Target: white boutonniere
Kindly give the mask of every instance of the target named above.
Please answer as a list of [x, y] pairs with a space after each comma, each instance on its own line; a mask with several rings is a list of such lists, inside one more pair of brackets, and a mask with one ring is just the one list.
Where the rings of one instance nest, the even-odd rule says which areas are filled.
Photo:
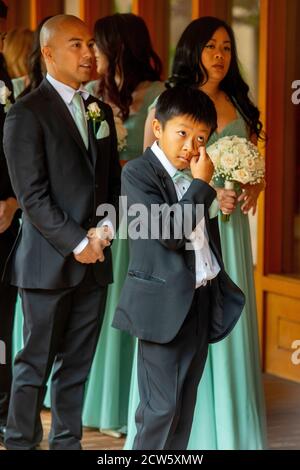
[[127, 142], [127, 138], [128, 132], [123, 123], [122, 119], [118, 116], [114, 116], [114, 120], [116, 129], [118, 145], [118, 151], [120, 151], [126, 148]]
[[7, 113], [12, 104], [9, 98], [10, 94], [11, 96], [11, 91], [10, 91], [2, 80], [0, 80], [0, 102], [3, 106], [4, 104], [4, 112]]
[[94, 103], [90, 103], [87, 107], [86, 117], [87, 119], [92, 121], [93, 125], [94, 134], [96, 135], [96, 123], [101, 123], [104, 121], [105, 115], [103, 110], [101, 110], [97, 102], [92, 102]]

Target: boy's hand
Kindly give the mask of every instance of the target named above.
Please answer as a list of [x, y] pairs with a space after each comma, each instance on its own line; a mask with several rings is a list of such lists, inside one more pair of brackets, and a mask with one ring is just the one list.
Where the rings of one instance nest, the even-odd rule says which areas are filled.
[[210, 158], [206, 152], [204, 145], [198, 148], [200, 153], [199, 157], [192, 157], [190, 163], [190, 167], [193, 178], [198, 178], [204, 181], [209, 184], [212, 178], [214, 171], [214, 166]]

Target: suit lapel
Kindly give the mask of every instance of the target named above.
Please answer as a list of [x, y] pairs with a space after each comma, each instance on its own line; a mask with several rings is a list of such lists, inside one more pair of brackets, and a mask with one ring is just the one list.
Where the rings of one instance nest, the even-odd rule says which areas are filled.
[[[149, 147], [145, 152], [145, 157], [149, 160], [161, 182], [162, 187], [165, 194], [167, 194], [166, 201], [167, 199], [170, 204], [174, 204], [178, 202], [178, 199], [174, 184], [171, 178], [160, 162]], [[215, 238], [211, 231], [211, 223], [209, 217], [209, 213], [207, 209], [205, 211], [205, 222], [208, 234], [208, 238], [212, 249], [220, 265], [223, 266], [223, 262], [220, 256], [220, 253], [218, 247], [215, 242]]]
[[85, 156], [87, 161], [91, 164], [87, 149], [86, 148], [80, 133], [73, 118], [72, 117], [64, 101], [48, 81], [45, 78], [40, 86], [41, 92], [46, 96], [54, 110], [55, 114], [59, 114], [62, 119], [64, 124], [73, 138], [81, 149]]
[[97, 157], [98, 154], [97, 149], [96, 136], [95, 138], [93, 126], [92, 121], [88, 120], [88, 125], [89, 143], [89, 147], [93, 165], [94, 166], [96, 165]]
[[[93, 123], [90, 119], [87, 121], [88, 125], [89, 143], [89, 147], [92, 160], [94, 167], [95, 167], [97, 161], [98, 155], [98, 147], [96, 139], [95, 131], [97, 130], [97, 126], [95, 130], [94, 129]], [[84, 100], [84, 105], [87, 112], [87, 108], [90, 103], [95, 101], [96, 100], [92, 99], [91, 95], [85, 102]]]
[[162, 187], [164, 191], [167, 195], [170, 203], [173, 204], [178, 202], [178, 199], [175, 187], [171, 177], [170, 176], [158, 159], [149, 147], [145, 152], [145, 157], [149, 160], [157, 175], [161, 182]]

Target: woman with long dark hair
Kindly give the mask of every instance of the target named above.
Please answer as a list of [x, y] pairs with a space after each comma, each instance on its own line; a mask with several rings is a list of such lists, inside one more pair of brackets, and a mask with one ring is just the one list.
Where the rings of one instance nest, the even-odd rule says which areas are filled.
[[[160, 78], [162, 66], [159, 58], [152, 48], [149, 32], [142, 18], [132, 14], [116, 14], [99, 19], [96, 23], [94, 29], [95, 45], [95, 53], [99, 80], [90, 83], [85, 88], [111, 105], [114, 113], [118, 138], [121, 165], [141, 155], [143, 150], [143, 132], [149, 106], [163, 88]], [[83, 419], [85, 425], [101, 428], [102, 432], [115, 436], [120, 435], [118, 430], [127, 425], [127, 421], [130, 381], [134, 346], [134, 341], [130, 336], [110, 327], [127, 272], [129, 257], [128, 240], [117, 237], [112, 246], [114, 277], [114, 283], [109, 287], [106, 308], [100, 337], [86, 391]], [[126, 229], [120, 226], [119, 233]]]
[[43, 25], [50, 17], [45, 17], [39, 24], [33, 35], [33, 39], [32, 48], [30, 54], [28, 58], [28, 73], [25, 77], [21, 77], [13, 80], [14, 94], [15, 98], [24, 96], [39, 86], [43, 79], [45, 74], [45, 69], [41, 53], [40, 44], [40, 32]]
[[[249, 223], [247, 214], [251, 210], [255, 212], [258, 195], [264, 187], [264, 183], [254, 185], [245, 185], [240, 195], [233, 190], [227, 190], [222, 187], [216, 188], [217, 196], [223, 211], [231, 214], [229, 222], [224, 223], [219, 218], [219, 224], [223, 257], [228, 274], [246, 295], [246, 305], [241, 318], [232, 333], [222, 342], [211, 345], [204, 373], [199, 386], [193, 424], [189, 444], [189, 449], [261, 449], [266, 447], [266, 426], [259, 347], [255, 292]], [[212, 135], [207, 145], [211, 145], [222, 137], [234, 135], [252, 140], [255, 144], [258, 139], [263, 139], [261, 123], [258, 110], [249, 97], [249, 88], [239, 71], [234, 34], [230, 26], [222, 20], [212, 17], [203, 17], [190, 23], [181, 36], [176, 49], [172, 72], [167, 86], [178, 85], [196, 87], [207, 93], [214, 102], [217, 112], [218, 128]], [[135, 433], [134, 415], [130, 413], [126, 449], [131, 447]], [[151, 145], [154, 139], [149, 130], [154, 111], [148, 115], [145, 134], [148, 138], [147, 145]], [[131, 403], [131, 411], [138, 406], [137, 385], [134, 378], [130, 393], [135, 401], [135, 406]]]

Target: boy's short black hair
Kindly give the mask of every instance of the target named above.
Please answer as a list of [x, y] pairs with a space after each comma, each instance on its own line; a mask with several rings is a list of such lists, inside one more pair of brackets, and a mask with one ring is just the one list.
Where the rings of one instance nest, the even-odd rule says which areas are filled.
[[199, 122], [204, 122], [207, 126], [211, 128], [211, 133], [213, 133], [217, 127], [217, 116], [215, 107], [213, 102], [208, 95], [201, 91], [197, 88], [180, 86], [175, 86], [164, 91], [159, 97], [156, 105], [155, 118], [162, 124], [163, 129], [166, 123], [166, 122], [180, 115], [186, 115]]

